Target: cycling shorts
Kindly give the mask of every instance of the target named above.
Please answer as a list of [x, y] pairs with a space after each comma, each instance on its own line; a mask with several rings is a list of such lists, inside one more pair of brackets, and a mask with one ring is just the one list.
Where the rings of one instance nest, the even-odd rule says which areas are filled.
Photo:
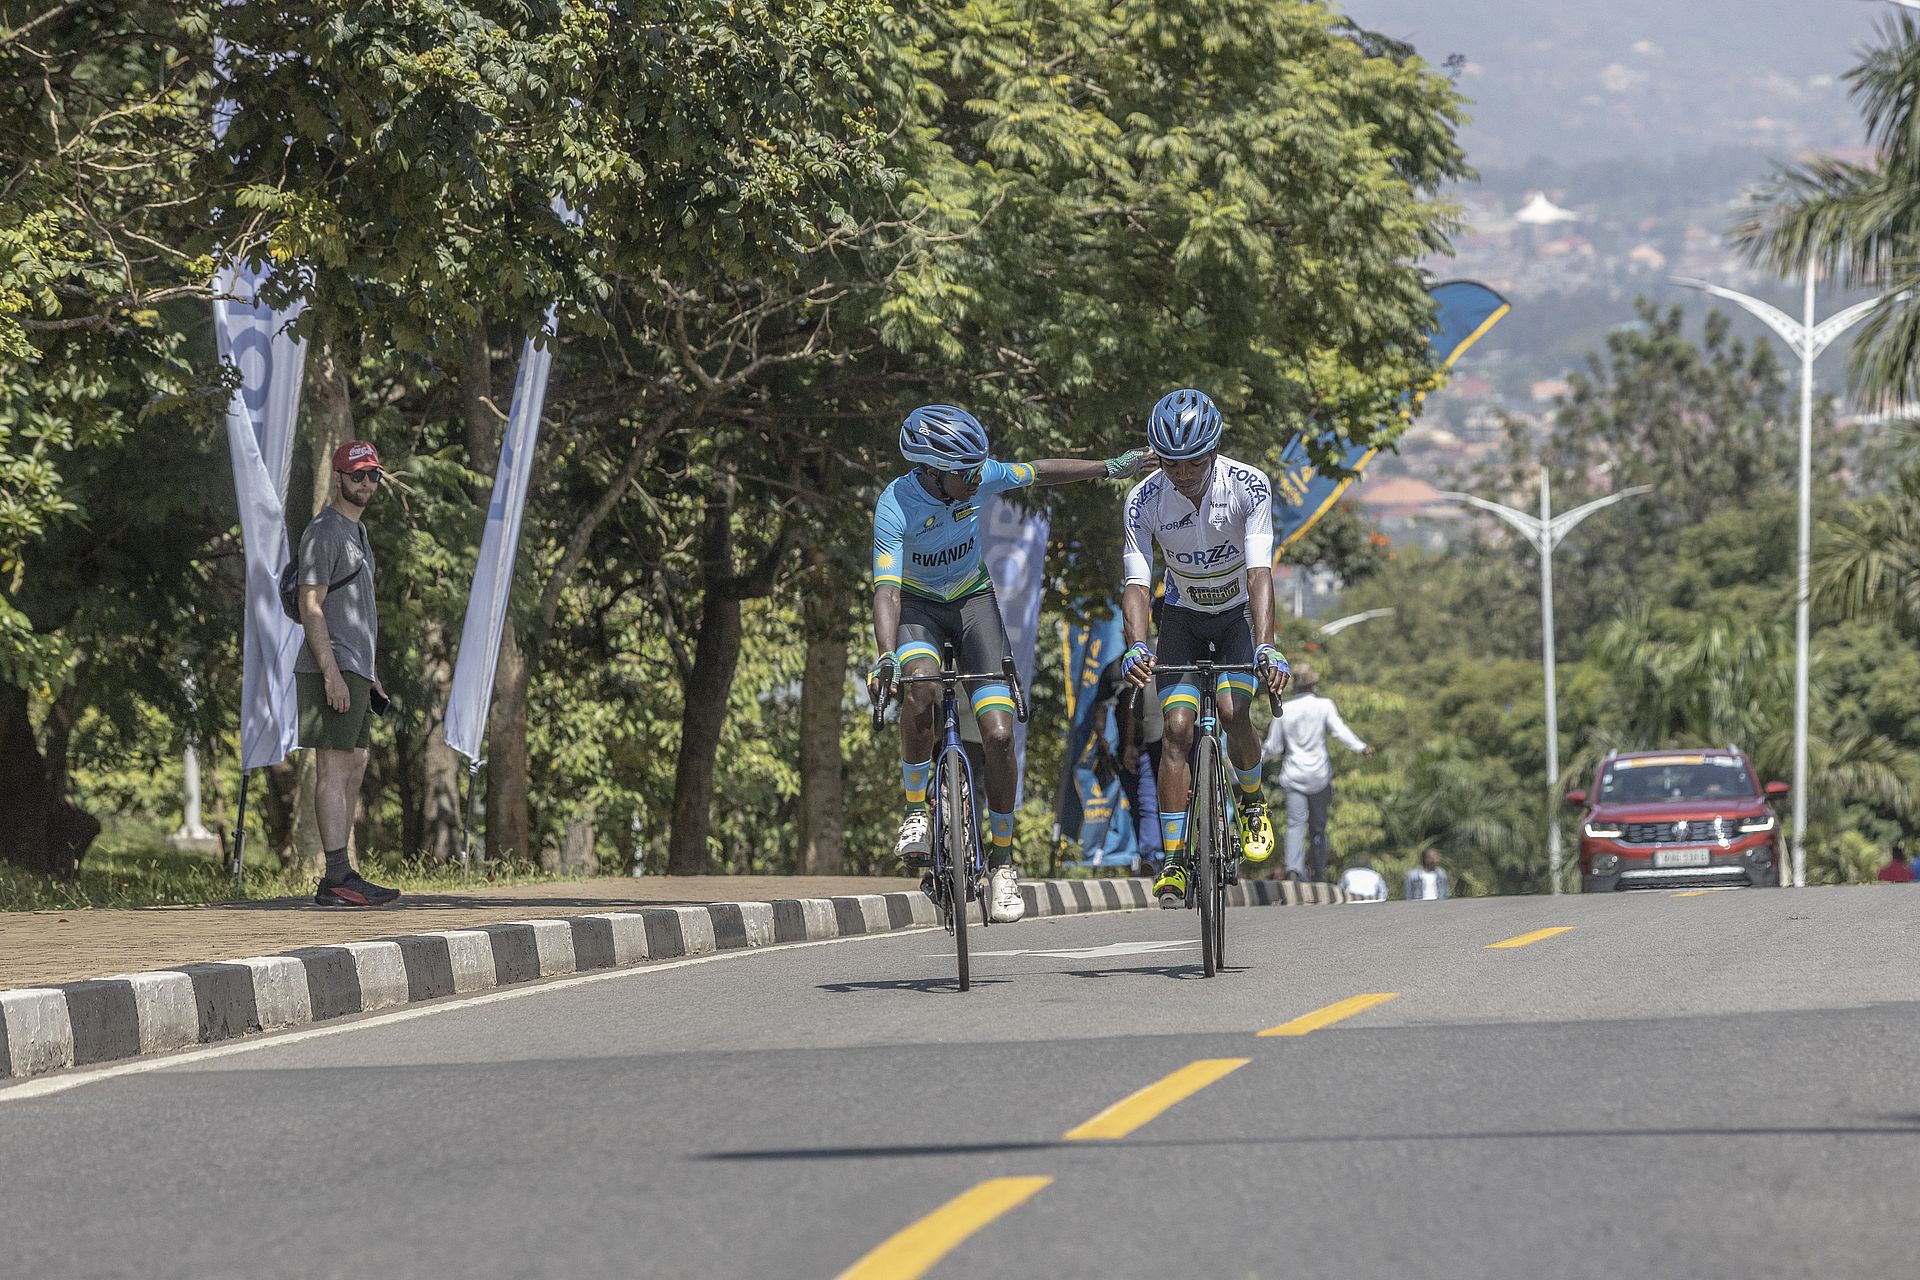
[[[1250, 610], [1247, 606], [1218, 613], [1207, 613], [1166, 604], [1162, 609], [1155, 663], [1178, 667], [1204, 659], [1227, 665], [1252, 666], [1255, 650]], [[1163, 711], [1185, 706], [1197, 714], [1200, 704], [1198, 678], [1189, 673], [1156, 680]], [[1238, 699], [1232, 705], [1239, 707], [1249, 703], [1258, 685], [1254, 676], [1241, 671], [1216, 675], [1216, 700]]]
[[[902, 674], [931, 674], [940, 667], [946, 644], [954, 647], [960, 672], [998, 672], [1012, 652], [993, 590], [986, 589], [953, 601], [937, 601], [902, 590], [895, 656]], [[995, 711], [1014, 714], [1011, 689], [1002, 678], [965, 682], [974, 717]]]

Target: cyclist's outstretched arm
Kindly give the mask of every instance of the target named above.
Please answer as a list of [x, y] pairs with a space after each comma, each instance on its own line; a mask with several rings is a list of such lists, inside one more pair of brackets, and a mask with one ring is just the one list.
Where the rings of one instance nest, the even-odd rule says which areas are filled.
[[1028, 464], [1034, 469], [1034, 485], [1047, 486], [1090, 480], [1129, 478], [1144, 470], [1153, 458], [1147, 450], [1136, 449], [1109, 459], [1041, 459]]

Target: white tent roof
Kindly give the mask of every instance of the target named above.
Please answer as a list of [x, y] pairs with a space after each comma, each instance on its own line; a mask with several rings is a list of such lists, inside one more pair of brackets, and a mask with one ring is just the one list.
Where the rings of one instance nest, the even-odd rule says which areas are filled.
[[1549, 225], [1554, 223], [1580, 220], [1581, 215], [1555, 205], [1543, 192], [1532, 192], [1526, 203], [1514, 215], [1517, 222], [1532, 225]]

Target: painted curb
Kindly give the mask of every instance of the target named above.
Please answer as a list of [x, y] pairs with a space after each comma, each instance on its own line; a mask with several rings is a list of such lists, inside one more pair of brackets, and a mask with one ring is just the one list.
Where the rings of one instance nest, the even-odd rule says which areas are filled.
[[[917, 891], [829, 898], [671, 906], [438, 931], [41, 987], [0, 991], [0, 1079], [19, 1079], [59, 1069], [165, 1052], [412, 1003], [570, 974], [721, 951], [880, 933], [937, 924], [931, 901]], [[1145, 908], [1154, 905], [1147, 879], [1026, 881], [1021, 886], [1029, 919]], [[1346, 900], [1333, 886], [1257, 880], [1229, 888], [1230, 905], [1321, 905]]]

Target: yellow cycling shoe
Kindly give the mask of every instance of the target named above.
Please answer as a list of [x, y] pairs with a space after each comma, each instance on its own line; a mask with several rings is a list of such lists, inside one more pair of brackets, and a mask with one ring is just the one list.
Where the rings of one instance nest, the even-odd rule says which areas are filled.
[[1163, 870], [1153, 886], [1153, 891], [1163, 908], [1179, 908], [1186, 906], [1187, 878], [1185, 867], [1170, 862]]
[[1238, 813], [1238, 827], [1244, 859], [1251, 862], [1262, 862], [1271, 856], [1274, 844], [1274, 834], [1264, 801], [1256, 801], [1243, 804]]

